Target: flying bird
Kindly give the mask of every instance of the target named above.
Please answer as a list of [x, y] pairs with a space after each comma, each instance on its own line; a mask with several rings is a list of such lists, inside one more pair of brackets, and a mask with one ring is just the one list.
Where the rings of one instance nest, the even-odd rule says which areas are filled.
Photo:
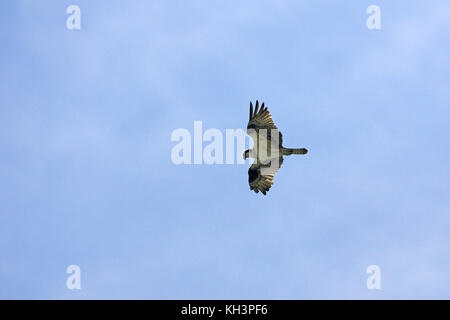
[[271, 115], [263, 103], [259, 109], [259, 101], [257, 99], [253, 110], [253, 105], [250, 101], [250, 110], [249, 121], [247, 127], [247, 134], [253, 139], [254, 143], [253, 149], [247, 149], [243, 155], [244, 159], [251, 158], [255, 159], [248, 171], [250, 189], [257, 193], [260, 191], [265, 195], [273, 184], [273, 179], [283, 162], [283, 156], [294, 154], [305, 154], [309, 151], [305, 148], [286, 148], [282, 146], [282, 135], [274, 123]]

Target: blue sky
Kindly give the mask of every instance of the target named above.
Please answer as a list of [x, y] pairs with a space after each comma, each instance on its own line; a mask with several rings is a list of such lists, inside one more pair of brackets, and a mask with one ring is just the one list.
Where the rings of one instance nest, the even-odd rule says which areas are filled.
[[[34, 299], [353, 299], [450, 298], [450, 237], [449, 156], [450, 4], [446, 1], [138, 1], [41, 1], [0, 1], [0, 299]], [[171, 133], [179, 127], [193, 131], [193, 120], [203, 120], [203, 128], [246, 128], [249, 100], [264, 100], [284, 136], [285, 146], [309, 148], [308, 156], [286, 158], [267, 197], [249, 191], [246, 165], [174, 165], [171, 161]], [[73, 3], [81, 7], [81, 31], [66, 29], [66, 8]], [[366, 29], [366, 8], [373, 3], [381, 7], [381, 30]], [[81, 290], [66, 289], [66, 267], [75, 264], [81, 267]], [[366, 269], [370, 264], [381, 267], [382, 290], [368, 290]]]

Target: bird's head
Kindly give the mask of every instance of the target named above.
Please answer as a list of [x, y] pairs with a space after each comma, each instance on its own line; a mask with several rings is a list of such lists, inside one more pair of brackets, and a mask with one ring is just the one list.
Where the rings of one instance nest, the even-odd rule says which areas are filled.
[[243, 158], [244, 160], [248, 158], [249, 158], [249, 154], [250, 152], [248, 148], [247, 150], [245, 150], [243, 154]]

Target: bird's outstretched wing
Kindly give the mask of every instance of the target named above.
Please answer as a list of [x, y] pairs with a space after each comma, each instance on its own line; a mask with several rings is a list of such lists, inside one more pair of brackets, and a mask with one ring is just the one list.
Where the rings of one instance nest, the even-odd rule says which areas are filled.
[[253, 111], [253, 105], [250, 101], [250, 110], [249, 121], [247, 126], [247, 130], [250, 129], [258, 130], [261, 129], [268, 129], [266, 130], [274, 129], [278, 129], [273, 122], [272, 117], [264, 103], [263, 102], [259, 110], [259, 103], [256, 99], [255, 108]]
[[277, 173], [283, 162], [283, 157], [280, 157], [272, 160], [266, 164], [264, 164], [256, 160], [254, 162], [248, 171], [249, 178], [249, 182], [250, 190], [254, 190], [256, 194], [260, 191], [265, 195], [270, 188], [273, 184], [273, 179], [276, 173]]
[[257, 99], [253, 110], [253, 105], [250, 101], [250, 108], [249, 121], [247, 127], [247, 134], [252, 137], [252, 138], [256, 144], [261, 129], [265, 130], [265, 133], [261, 136], [267, 135], [269, 141], [271, 139], [271, 134], [273, 129], [278, 131], [279, 135], [278, 143], [279, 141], [279, 146], [283, 145], [282, 144], [282, 134], [278, 130], [277, 126], [273, 123], [272, 117], [264, 103], [263, 102], [259, 109], [259, 103]]

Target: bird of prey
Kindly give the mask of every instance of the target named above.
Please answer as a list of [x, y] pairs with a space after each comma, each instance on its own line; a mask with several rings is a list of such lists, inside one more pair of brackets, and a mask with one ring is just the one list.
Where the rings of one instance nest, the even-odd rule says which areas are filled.
[[275, 125], [269, 112], [263, 102], [260, 108], [257, 99], [253, 110], [253, 105], [250, 101], [250, 110], [249, 121], [247, 127], [247, 134], [253, 139], [254, 143], [253, 149], [247, 149], [243, 155], [244, 159], [251, 158], [255, 159], [248, 171], [250, 189], [257, 193], [260, 191], [265, 195], [273, 184], [273, 179], [283, 162], [283, 156], [294, 154], [306, 154], [308, 151], [304, 148], [283, 148], [282, 134]]

